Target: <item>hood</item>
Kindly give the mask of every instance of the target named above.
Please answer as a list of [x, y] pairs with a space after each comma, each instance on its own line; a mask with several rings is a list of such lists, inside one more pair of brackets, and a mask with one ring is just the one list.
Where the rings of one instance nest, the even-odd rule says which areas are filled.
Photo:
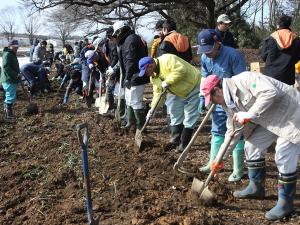
[[288, 29], [281, 29], [272, 33], [271, 36], [272, 37], [276, 40], [277, 44], [280, 49], [285, 49], [289, 48], [292, 44], [294, 40], [297, 36], [295, 33]]
[[180, 52], [186, 52], [189, 48], [190, 46], [188, 37], [179, 33], [175, 32], [172, 32], [164, 38], [164, 41], [167, 41], [173, 44], [173, 45], [179, 53]]

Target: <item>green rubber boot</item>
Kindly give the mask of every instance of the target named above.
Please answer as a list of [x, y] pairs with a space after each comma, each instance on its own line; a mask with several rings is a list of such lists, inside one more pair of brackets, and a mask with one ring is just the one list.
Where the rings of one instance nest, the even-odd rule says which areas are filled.
[[224, 137], [222, 136], [217, 135], [213, 135], [211, 140], [211, 144], [210, 155], [209, 161], [207, 165], [203, 167], [199, 168], [200, 172], [205, 173], [210, 173], [210, 167], [212, 163], [216, 157], [220, 148], [220, 147], [224, 141]]
[[240, 181], [243, 175], [244, 163], [244, 140], [240, 140], [234, 149], [232, 153], [233, 161], [233, 173], [229, 176], [228, 181], [231, 182], [235, 182]]
[[126, 125], [123, 127], [121, 128], [130, 129], [135, 123], [135, 117], [133, 108], [130, 106], [126, 106]]

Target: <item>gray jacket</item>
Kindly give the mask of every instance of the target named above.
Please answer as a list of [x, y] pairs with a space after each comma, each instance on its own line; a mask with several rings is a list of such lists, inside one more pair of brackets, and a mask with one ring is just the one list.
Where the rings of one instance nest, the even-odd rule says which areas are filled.
[[[246, 140], [254, 131], [256, 126], [261, 126], [280, 137], [289, 141], [297, 145], [300, 145], [300, 93], [292, 87], [265, 75], [253, 72], [244, 72], [231, 78], [224, 78], [223, 80], [227, 85], [231, 96], [236, 105], [237, 109], [234, 110], [224, 107], [228, 117], [227, 120], [227, 127], [228, 129], [225, 135], [225, 142], [229, 140], [229, 135], [233, 130], [232, 121], [233, 115], [235, 111], [243, 111], [252, 113], [256, 118], [252, 120], [252, 123], [246, 124], [243, 130], [244, 136]], [[238, 141], [241, 135], [241, 134], [235, 136], [234, 141], [229, 148], [228, 151], [232, 150], [235, 145]]]
[[41, 43], [39, 43], [35, 48], [33, 54], [33, 62], [37, 63], [41, 63], [46, 60], [46, 48], [42, 47], [41, 48]]

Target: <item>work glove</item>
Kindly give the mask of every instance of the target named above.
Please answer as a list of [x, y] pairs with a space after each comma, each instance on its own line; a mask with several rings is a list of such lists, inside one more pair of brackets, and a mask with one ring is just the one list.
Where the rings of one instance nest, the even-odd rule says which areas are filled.
[[203, 95], [200, 95], [199, 98], [200, 102], [199, 100], [198, 112], [202, 115], [205, 114], [206, 110], [205, 103], [205, 99]]
[[150, 116], [151, 118], [154, 112], [154, 109], [151, 108], [147, 113], [146, 118], [146, 120], [149, 120]]
[[162, 88], [165, 89], [169, 86], [167, 82], [165, 81], [164, 80], [161, 84]]
[[90, 64], [88, 65], [89, 69], [91, 69], [95, 66], [92, 64]]
[[105, 84], [107, 86], [109, 86], [110, 82], [109, 78], [108, 80], [107, 78]]
[[108, 76], [110, 76], [114, 73], [114, 69], [110, 66], [109, 66], [106, 72], [107, 77]]
[[126, 88], [130, 89], [131, 87], [131, 82], [129, 80], [125, 80], [124, 85]]
[[84, 80], [83, 82], [82, 91], [84, 96], [88, 96], [88, 86], [86, 82]]
[[249, 122], [251, 122], [251, 119], [252, 121], [255, 117], [252, 113], [246, 112], [240, 112], [242, 111], [235, 113], [233, 117], [234, 121], [235, 121], [241, 124], [245, 124]]
[[64, 96], [63, 104], [66, 105], [68, 102], [68, 96]]
[[219, 171], [223, 169], [224, 165], [224, 162], [222, 161], [219, 163], [218, 163], [215, 161], [214, 160], [210, 167], [210, 169], [213, 173], [215, 177]]

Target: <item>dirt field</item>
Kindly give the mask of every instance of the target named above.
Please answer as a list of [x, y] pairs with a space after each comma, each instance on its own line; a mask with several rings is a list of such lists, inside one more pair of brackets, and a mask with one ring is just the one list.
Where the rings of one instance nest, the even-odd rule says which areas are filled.
[[[212, 182], [211, 187], [218, 195], [218, 200], [213, 206], [207, 207], [200, 205], [198, 199], [190, 191], [192, 178], [180, 173], [174, 173], [173, 166], [179, 155], [173, 151], [164, 151], [164, 145], [168, 139], [168, 134], [160, 131], [166, 124], [165, 118], [157, 118], [151, 122], [148, 131], [148, 139], [152, 139], [142, 152], [134, 152], [134, 136], [133, 132], [125, 133], [117, 129], [112, 119], [103, 117], [95, 113], [96, 109], [87, 109], [78, 96], [72, 95], [68, 108], [59, 107], [63, 94], [54, 92], [47, 95], [34, 98], [40, 109], [39, 115], [29, 116], [24, 115], [27, 102], [19, 89], [16, 107], [17, 123], [5, 123], [1, 117], [0, 122], [0, 225], [19, 224], [37, 225], [87, 224], [81, 162], [81, 150], [76, 137], [75, 129], [76, 125], [86, 121], [89, 125], [90, 141], [88, 146], [94, 216], [99, 219], [101, 225], [147, 225], [221, 225], [246, 224], [250, 225], [265, 224], [274, 224], [264, 220], [264, 213], [275, 205], [277, 197], [276, 183], [277, 175], [273, 153], [269, 153], [267, 157], [268, 170], [266, 187], [267, 191], [267, 196], [265, 200], [237, 200], [232, 197], [232, 192], [245, 186], [248, 182], [245, 168], [245, 175], [241, 182], [231, 184], [226, 180], [230, 174], [231, 158], [229, 158], [224, 171], [219, 174], [219, 179]], [[186, 168], [196, 169], [208, 160], [209, 140], [209, 127], [208, 125], [198, 138], [185, 163]], [[295, 204], [295, 212], [292, 217], [275, 224], [300, 224], [300, 184], [297, 185], [298, 192]], [[198, 174], [199, 179], [203, 180], [207, 177], [202, 174]], [[4, 114], [1, 106], [0, 114]]]

